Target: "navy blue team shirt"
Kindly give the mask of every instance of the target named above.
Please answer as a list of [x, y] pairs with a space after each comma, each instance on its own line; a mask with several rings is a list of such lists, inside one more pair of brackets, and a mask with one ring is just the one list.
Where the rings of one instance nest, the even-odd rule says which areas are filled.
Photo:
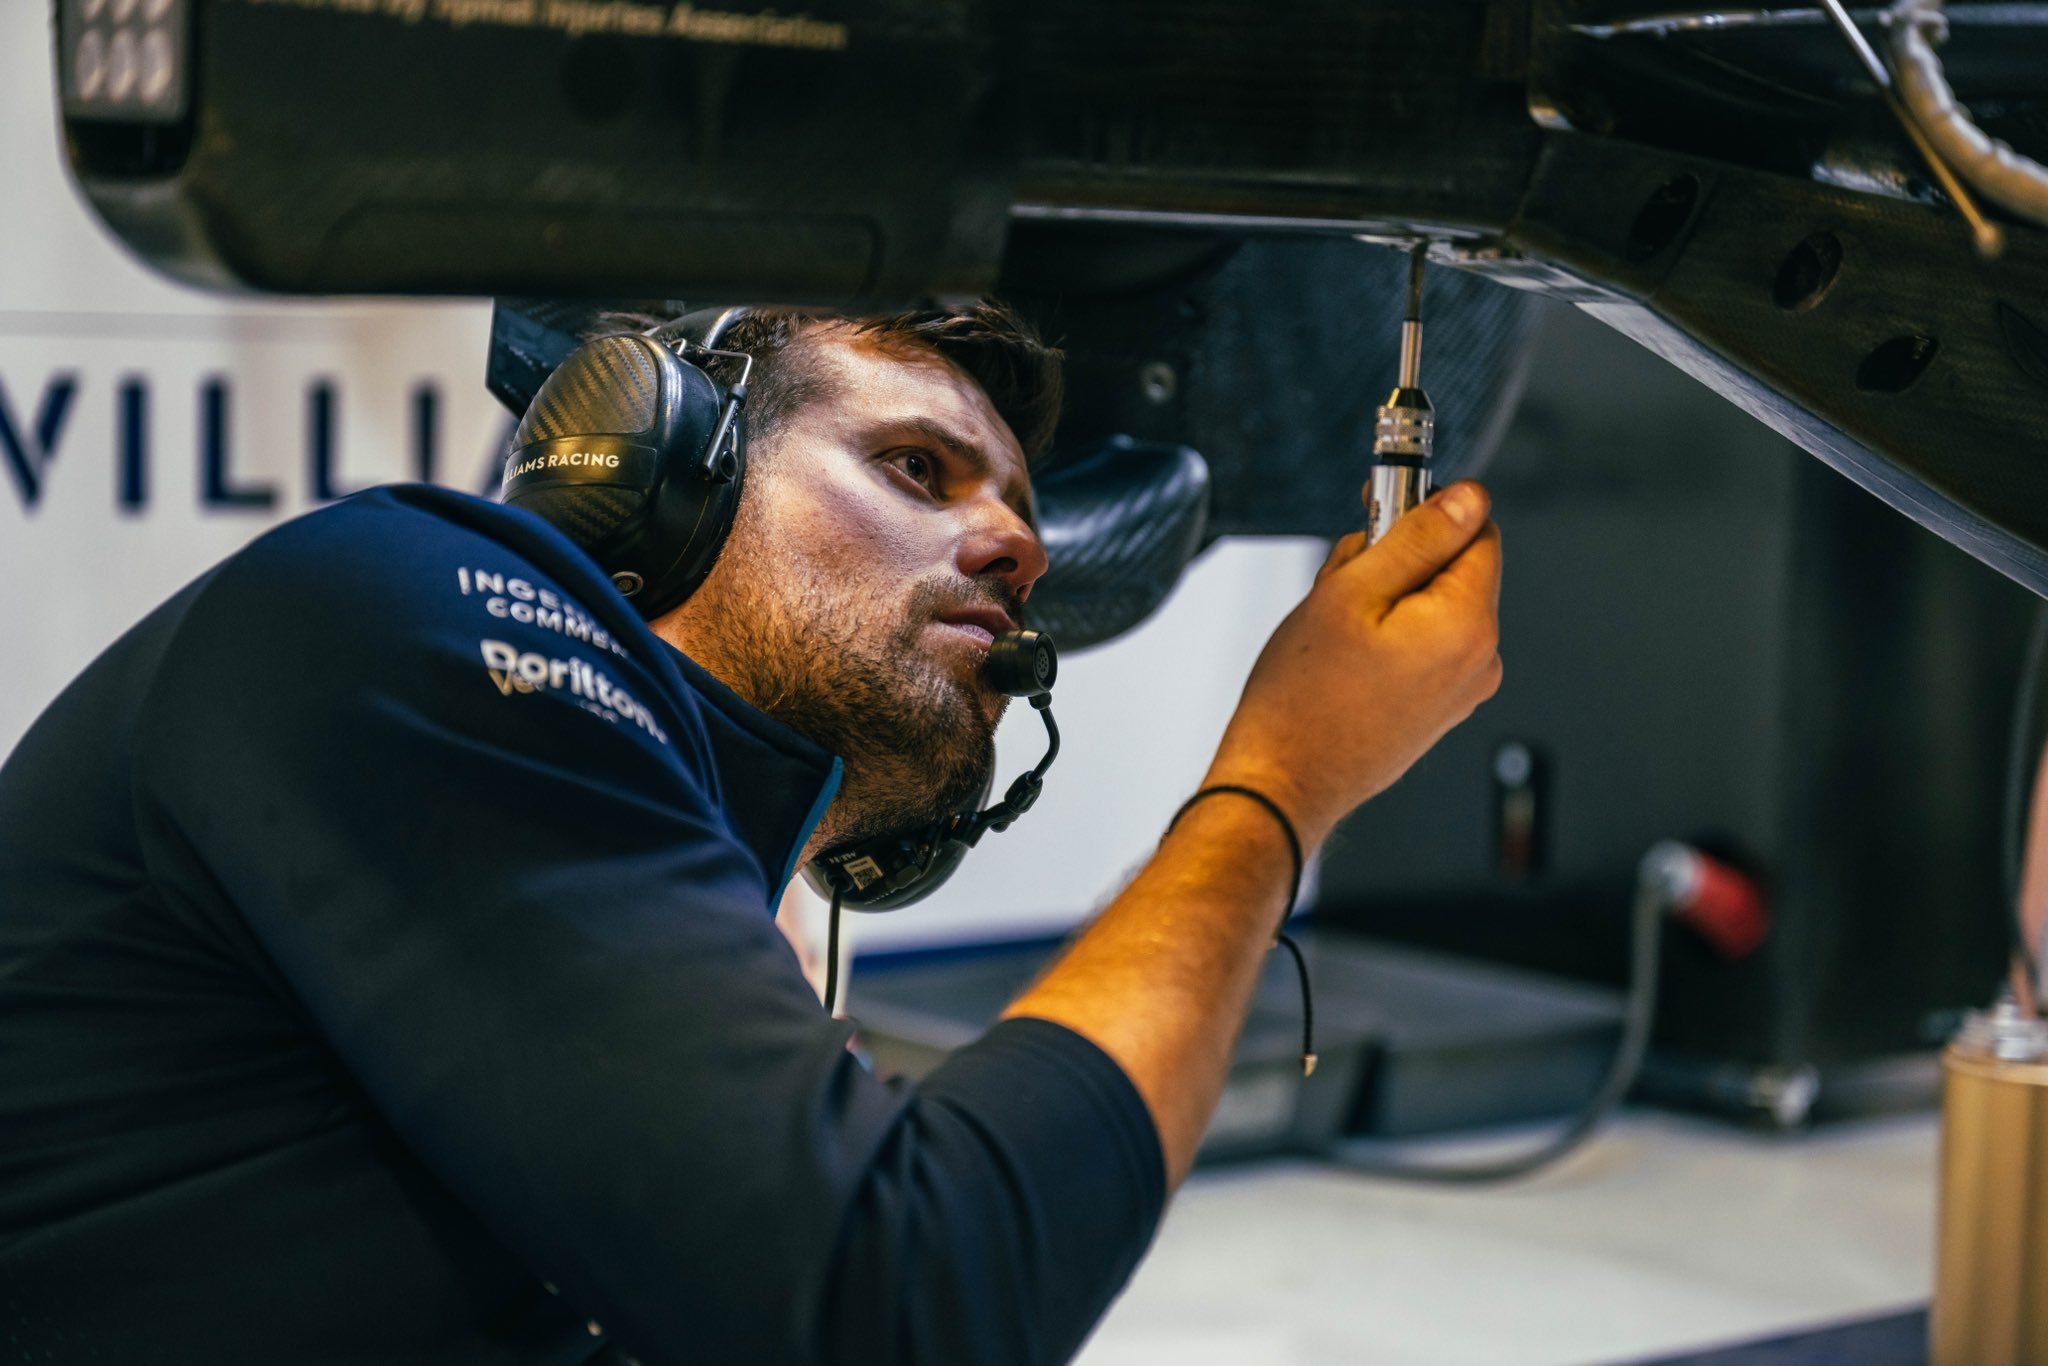
[[893, 1363], [1060, 1362], [1073, 1354], [1142, 1256], [1165, 1198], [1161, 1152], [1145, 1107], [1124, 1073], [1091, 1043], [1049, 1021], [1006, 1021], [916, 1085], [874, 1077], [846, 1049], [849, 1026], [827, 1019], [772, 918], [777, 895], [839, 782], [838, 759], [745, 703], [648, 631], [585, 556], [535, 517], [442, 489], [377, 489], [286, 524], [180, 593], [110, 648], [48, 709], [0, 769], [0, 1342], [40, 1363]]

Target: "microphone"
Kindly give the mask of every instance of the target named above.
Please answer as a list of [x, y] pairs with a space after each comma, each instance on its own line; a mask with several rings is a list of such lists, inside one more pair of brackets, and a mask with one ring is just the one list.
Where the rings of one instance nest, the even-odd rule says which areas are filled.
[[1052, 641], [1043, 633], [1031, 630], [1014, 630], [997, 637], [990, 647], [984, 671], [988, 681], [1001, 692], [1014, 697], [1048, 697], [1056, 678], [1057, 660]]
[[1036, 631], [1019, 630], [1005, 633], [992, 643], [984, 672], [992, 685], [1009, 695], [1025, 697], [1042, 718], [1047, 730], [1048, 748], [1036, 766], [1014, 780], [1001, 801], [979, 812], [948, 835], [972, 847], [988, 830], [1004, 830], [1035, 803], [1042, 791], [1043, 777], [1060, 750], [1059, 730], [1050, 712], [1051, 690], [1057, 674], [1057, 656], [1050, 637]]

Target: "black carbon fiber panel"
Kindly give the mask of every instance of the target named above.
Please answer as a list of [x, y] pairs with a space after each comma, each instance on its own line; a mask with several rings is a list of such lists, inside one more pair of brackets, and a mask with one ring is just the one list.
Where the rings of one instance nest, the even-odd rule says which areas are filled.
[[515, 442], [521, 444], [558, 437], [598, 433], [638, 435], [649, 431], [654, 425], [661, 378], [648, 344], [634, 336], [598, 337], [548, 379], [526, 413]]
[[[1342, 535], [1363, 525], [1362, 487], [1369, 474], [1375, 412], [1395, 384], [1407, 264], [1400, 252], [1362, 243], [1296, 238], [1237, 243], [1186, 233], [1108, 236], [1033, 224], [1013, 240], [1013, 296], [1067, 352], [1067, 404], [1048, 465], [1088, 458], [1113, 433], [1195, 448], [1209, 464], [1214, 484], [1207, 539], [1230, 534]], [[1520, 395], [1530, 296], [1448, 267], [1436, 267], [1426, 277], [1422, 379], [1437, 412], [1435, 473], [1440, 483], [1483, 472]]]
[[606, 315], [625, 314], [648, 318], [673, 318], [689, 310], [683, 301], [659, 299], [600, 300], [516, 299], [500, 298], [494, 304], [486, 372], [486, 387], [517, 418], [524, 417], [533, 399], [554, 369], [586, 340], [617, 328]]
[[[1361, 489], [1369, 475], [1375, 415], [1396, 382], [1407, 263], [1401, 252], [1344, 242], [1275, 242], [1248, 244], [1205, 300], [1205, 326], [1188, 365], [1185, 441], [1203, 452], [1217, 472], [1211, 535], [1312, 533], [1335, 538], [1365, 525]], [[1426, 277], [1421, 376], [1436, 415], [1434, 473], [1438, 487], [1461, 477], [1483, 475], [1521, 396], [1533, 296], [1441, 265]]]
[[589, 549], [609, 539], [641, 506], [643, 499], [636, 491], [598, 485], [561, 485], [534, 491], [520, 500], [519, 506], [540, 516], [560, 530], [579, 547]]
[[1065, 464], [1043, 477], [1038, 486], [1042, 535], [1052, 564], [1029, 598], [1029, 623], [1068, 650], [1099, 644], [1138, 624], [1160, 605], [1203, 540], [1211, 481], [1206, 463], [1193, 449], [1117, 438], [1088, 457]]

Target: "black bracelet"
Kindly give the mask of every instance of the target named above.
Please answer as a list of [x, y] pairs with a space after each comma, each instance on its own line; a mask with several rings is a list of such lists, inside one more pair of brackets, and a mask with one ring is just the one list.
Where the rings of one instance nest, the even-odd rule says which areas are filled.
[[1278, 822], [1286, 837], [1292, 861], [1292, 874], [1287, 902], [1282, 917], [1283, 925], [1298, 899], [1304, 866], [1302, 845], [1291, 820], [1274, 800], [1255, 789], [1237, 784], [1217, 784], [1200, 789], [1177, 809], [1167, 828], [1169, 834], [1189, 809], [1205, 798], [1220, 794], [1233, 794], [1245, 797], [1264, 807]]
[[1234, 794], [1248, 798], [1266, 809], [1278, 822], [1287, 840], [1292, 863], [1292, 873], [1287, 901], [1275, 937], [1275, 943], [1289, 951], [1296, 966], [1303, 1006], [1303, 1030], [1302, 1063], [1304, 1077], [1312, 1075], [1318, 1059], [1313, 1047], [1313, 1007], [1310, 980], [1304, 954], [1294, 940], [1284, 932], [1284, 927], [1298, 900], [1304, 868], [1304, 856], [1300, 839], [1292, 822], [1277, 802], [1258, 790], [1237, 784], [1217, 784], [1200, 789], [1178, 808], [1168, 825], [1166, 833], [1170, 834], [1186, 812], [1198, 802], [1213, 795]]

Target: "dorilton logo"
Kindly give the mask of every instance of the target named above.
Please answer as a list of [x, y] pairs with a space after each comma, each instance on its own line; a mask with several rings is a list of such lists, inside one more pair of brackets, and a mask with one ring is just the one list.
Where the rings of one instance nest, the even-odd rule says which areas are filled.
[[617, 469], [620, 465], [620, 457], [617, 453], [574, 451], [551, 453], [530, 458], [511, 467], [506, 476], [508, 480], [543, 470], [577, 468]]
[[547, 690], [564, 692], [594, 704], [606, 714], [631, 721], [666, 746], [668, 738], [644, 706], [589, 662], [576, 658], [556, 658], [529, 651], [523, 652], [509, 643], [487, 639], [480, 641], [481, 654], [492, 681], [505, 696]]

